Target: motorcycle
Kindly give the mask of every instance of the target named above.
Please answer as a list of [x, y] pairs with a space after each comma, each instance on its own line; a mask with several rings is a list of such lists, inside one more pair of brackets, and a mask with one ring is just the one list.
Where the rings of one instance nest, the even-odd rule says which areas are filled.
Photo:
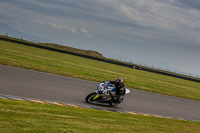
[[[109, 82], [103, 82], [105, 83], [100, 83], [97, 88], [97, 91], [91, 93], [87, 95], [87, 97], [85, 99], [86, 102], [89, 103], [96, 103], [94, 102], [101, 103], [109, 103], [110, 106], [114, 106], [119, 104], [123, 101], [124, 97], [125, 96], [121, 96], [118, 100], [118, 101], [114, 103], [110, 100], [112, 100], [112, 95], [113, 97], [116, 93], [116, 90], [115, 85], [111, 84], [107, 83]], [[130, 93], [130, 91], [127, 87], [125, 90], [125, 95], [129, 93]]]

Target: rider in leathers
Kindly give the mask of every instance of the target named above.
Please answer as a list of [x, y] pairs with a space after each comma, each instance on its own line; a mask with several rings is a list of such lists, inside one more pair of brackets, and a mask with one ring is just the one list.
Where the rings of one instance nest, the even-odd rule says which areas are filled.
[[115, 84], [116, 90], [116, 95], [113, 96], [111, 93], [112, 98], [111, 102], [115, 103], [116, 101], [117, 103], [121, 96], [123, 97], [125, 94], [125, 86], [124, 82], [122, 78], [118, 78], [117, 80], [112, 81], [108, 81], [108, 83]]

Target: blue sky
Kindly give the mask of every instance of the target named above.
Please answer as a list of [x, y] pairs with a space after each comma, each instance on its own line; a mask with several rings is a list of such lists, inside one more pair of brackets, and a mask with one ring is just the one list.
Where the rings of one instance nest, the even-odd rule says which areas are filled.
[[190, 74], [200, 75], [200, 2], [199, 0], [118, 0], [0, 0], [0, 23], [4, 23], [20, 32], [40, 37], [46, 39], [50, 42], [58, 43], [64, 45], [84, 49], [95, 50], [103, 54], [104, 56], [121, 60], [128, 61], [132, 60], [132, 62], [146, 64], [150, 66], [161, 67], [167, 69], [174, 70]]

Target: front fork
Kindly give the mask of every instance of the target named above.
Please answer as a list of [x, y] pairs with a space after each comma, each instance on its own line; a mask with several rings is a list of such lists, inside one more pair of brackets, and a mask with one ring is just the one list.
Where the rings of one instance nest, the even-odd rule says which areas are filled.
[[102, 95], [97, 92], [99, 91], [94, 91], [98, 94], [92, 99], [95, 100], [101, 96]]

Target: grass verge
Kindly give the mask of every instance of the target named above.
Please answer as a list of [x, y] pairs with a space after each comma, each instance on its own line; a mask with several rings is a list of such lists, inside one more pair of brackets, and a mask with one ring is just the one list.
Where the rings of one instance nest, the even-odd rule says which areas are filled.
[[77, 108], [65, 106], [61, 106], [49, 104], [33, 103], [35, 102], [13, 100], [5, 99], [0, 99], [0, 129], [1, 133], [34, 132], [54, 132], [52, 133], [60, 132], [58, 133], [65, 132], [109, 132], [107, 133], [116, 132], [146, 132], [150, 133], [161, 132], [179, 132], [183, 133], [186, 132], [195, 133], [200, 132], [200, 122], [196, 122], [170, 119], [153, 117], [149, 116], [135, 115], [120, 113], [104, 111], [95, 110], [91, 109]]
[[128, 88], [133, 88], [153, 92], [174, 96], [179, 97], [200, 101], [200, 85], [199, 83], [167, 76], [157, 74], [139, 70], [124, 67], [102, 62], [80, 57], [75, 56], [67, 54], [60, 53], [38, 48], [26, 46], [20, 44], [4, 41], [0, 41], [0, 64], [24, 68], [34, 70], [46, 72], [61, 75], [77, 78], [100, 82], [104, 80], [113, 80], [119, 77], [123, 78]]

